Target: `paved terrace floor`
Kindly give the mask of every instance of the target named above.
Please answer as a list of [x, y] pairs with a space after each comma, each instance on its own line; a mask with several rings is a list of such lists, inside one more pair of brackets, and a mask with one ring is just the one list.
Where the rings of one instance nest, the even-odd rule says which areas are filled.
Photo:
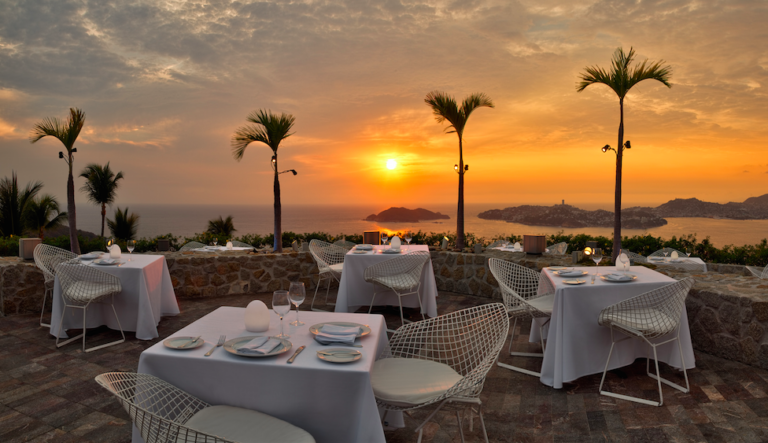
[[[561, 390], [554, 390], [539, 383], [538, 379], [495, 366], [489, 373], [482, 395], [484, 414], [490, 440], [494, 442], [586, 442], [618, 441], [625, 442], [768, 442], [768, 371], [758, 369], [696, 352], [696, 369], [688, 371], [693, 391], [687, 395], [665, 387], [663, 407], [650, 407], [598, 395], [599, 375], [585, 377]], [[0, 442], [129, 442], [131, 433], [129, 418], [115, 399], [93, 381], [94, 376], [108, 371], [135, 371], [142, 351], [220, 306], [244, 306], [255, 298], [269, 303], [272, 294], [251, 294], [210, 299], [180, 300], [180, 316], [164, 318], [159, 325], [160, 339], [140, 342], [128, 332], [126, 343], [84, 355], [75, 343], [56, 350], [53, 338], [40, 328], [34, 314], [0, 318]], [[655, 396], [656, 385], [644, 374], [645, 360], [638, 360], [633, 365], [614, 372], [611, 378], [611, 389], [637, 395]], [[441, 413], [426, 427], [425, 441], [442, 442], [460, 441], [454, 415]], [[449, 293], [439, 293], [438, 312], [445, 313], [483, 303], [481, 299]], [[386, 432], [387, 442], [416, 442], [415, 421], [406, 419], [407, 428]], [[89, 345], [115, 340], [115, 332], [100, 328], [89, 333]], [[536, 369], [536, 359], [511, 358], [503, 351], [500, 361]], [[391, 327], [399, 324], [398, 310], [388, 308], [382, 311]], [[527, 335], [515, 337], [518, 350], [536, 347], [527, 343]], [[465, 432], [468, 441], [483, 441], [476, 426], [473, 433]], [[662, 365], [662, 373], [675, 378], [673, 370]], [[415, 412], [415, 418], [425, 418], [425, 412]], [[529, 323], [521, 326], [523, 331], [529, 331]]]

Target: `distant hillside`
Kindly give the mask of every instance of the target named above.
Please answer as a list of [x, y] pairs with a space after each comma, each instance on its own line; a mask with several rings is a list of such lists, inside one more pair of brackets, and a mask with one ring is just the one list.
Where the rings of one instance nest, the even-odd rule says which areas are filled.
[[740, 220], [755, 219], [768, 219], [768, 193], [759, 197], [753, 197], [749, 198], [742, 203], [734, 202], [730, 202], [725, 204], [705, 202], [695, 198], [685, 199], [676, 199], [668, 202], [653, 209], [653, 212], [660, 217], [690, 217], [723, 218]]
[[[496, 209], [483, 212], [477, 216], [482, 219], [499, 220], [527, 225], [540, 226], [548, 226], [572, 228], [593, 227], [612, 227], [614, 222], [614, 216], [613, 212], [602, 210], [588, 211], [568, 205], [540, 206], [525, 205], [516, 207], [510, 207], [502, 210]], [[628, 208], [622, 211], [622, 227], [632, 229], [642, 229], [666, 225], [667, 221], [655, 215], [650, 208], [637, 208]]]
[[366, 221], [387, 222], [404, 222], [413, 223], [423, 221], [450, 219], [450, 217], [439, 212], [433, 212], [422, 208], [412, 209], [392, 207], [377, 214], [371, 214], [365, 219]]

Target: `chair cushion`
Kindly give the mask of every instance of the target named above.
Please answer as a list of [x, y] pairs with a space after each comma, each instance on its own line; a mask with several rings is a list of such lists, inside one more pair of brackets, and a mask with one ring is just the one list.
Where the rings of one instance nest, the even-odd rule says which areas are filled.
[[343, 269], [343, 261], [342, 263], [334, 264], [335, 265], [330, 265], [331, 270], [338, 273], [342, 273]]
[[386, 358], [375, 362], [371, 375], [371, 382], [375, 397], [388, 403], [398, 406], [415, 406], [440, 396], [462, 379], [463, 377], [449, 366], [445, 364], [428, 360], [413, 358]]
[[411, 277], [410, 275], [398, 275], [396, 276], [381, 276], [374, 279], [371, 281], [375, 281], [382, 285], [397, 291], [405, 291], [414, 288], [419, 285], [419, 280]]
[[[246, 409], [228, 406], [211, 406], [200, 411], [187, 421], [184, 426], [208, 434], [214, 435], [232, 441], [244, 443], [258, 442], [271, 443], [315, 443], [314, 438], [304, 430], [284, 421], [260, 412]], [[184, 441], [184, 436], [179, 436], [178, 442]]]
[[646, 334], [663, 335], [677, 327], [678, 321], [674, 319], [664, 312], [651, 308], [639, 308], [628, 311], [607, 312], [600, 315], [600, 323], [603, 324], [611, 323], [619, 327], [623, 326]]
[[545, 313], [551, 314], [553, 309], [554, 301], [554, 293], [527, 300], [527, 302], [532, 306], [542, 312]]
[[86, 281], [77, 281], [69, 287], [64, 295], [68, 298], [75, 301], [86, 303], [107, 295], [120, 292], [122, 288], [118, 285], [101, 283], [97, 283]]

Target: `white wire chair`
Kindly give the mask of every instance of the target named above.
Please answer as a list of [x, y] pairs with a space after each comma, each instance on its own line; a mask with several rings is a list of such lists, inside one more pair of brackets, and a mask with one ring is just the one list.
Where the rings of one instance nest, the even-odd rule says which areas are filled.
[[677, 252], [679, 257], [688, 257], [688, 254], [684, 252], [676, 250], [677, 249], [671, 248], [664, 248], [662, 249], [654, 252], [648, 255], [650, 256], [647, 257], [665, 257], [665, 252], [667, 256], [671, 256], [672, 251], [673, 252]]
[[497, 240], [486, 246], [486, 249], [496, 248], [504, 246], [505, 240]]
[[344, 240], [338, 240], [333, 243], [333, 244], [337, 246], [339, 246], [347, 250], [348, 251], [355, 247], [356, 243], [350, 241]]
[[53, 301], [53, 291], [55, 279], [55, 269], [58, 264], [76, 258], [77, 254], [54, 246], [43, 244], [38, 244], [33, 251], [33, 257], [37, 267], [41, 270], [44, 276], [44, 298], [41, 311], [40, 322], [40, 327], [50, 327], [50, 324], [44, 323], [43, 320], [48, 294]]
[[333, 303], [328, 303], [328, 295], [330, 288], [331, 281], [335, 280], [340, 283], [340, 280], [343, 269], [343, 265], [347, 250], [339, 246], [319, 240], [314, 239], [310, 241], [309, 249], [312, 256], [315, 260], [317, 264], [319, 272], [319, 277], [311, 306], [311, 310], [316, 311], [320, 310], [314, 308], [314, 304], [320, 284], [323, 279], [327, 279], [326, 304], [333, 305]]
[[[514, 356], [543, 358], [544, 347], [544, 327], [548, 324], [551, 317], [554, 301], [554, 288], [548, 278], [534, 270], [511, 262], [495, 258], [490, 258], [488, 264], [490, 270], [499, 285], [504, 304], [510, 317], [514, 318], [509, 347], [509, 354]], [[540, 340], [542, 348], [542, 353], [511, 352], [516, 330], [516, 325], [519, 318], [524, 318], [529, 316], [533, 319], [538, 318], [544, 319], [540, 325]], [[529, 375], [540, 377], [541, 373], [499, 362], [498, 366]]]
[[187, 251], [205, 247], [206, 246], [202, 243], [194, 241], [192, 241], [183, 245], [179, 250], [180, 251]]
[[[56, 346], [61, 347], [81, 337], [83, 352], [89, 352], [125, 342], [125, 337], [117, 313], [114, 307], [114, 296], [122, 291], [120, 280], [118, 277], [80, 263], [76, 258], [67, 262], [60, 263], [55, 269], [61, 286], [63, 307], [56, 340]], [[86, 349], [86, 326], [87, 308], [93, 303], [110, 303], [123, 339]], [[59, 343], [67, 308], [82, 309], [83, 326], [82, 333], [63, 342]]]
[[127, 412], [146, 443], [235, 443], [239, 441], [257, 442], [314, 443], [314, 438], [305, 431], [284, 421], [256, 411], [228, 406], [212, 406], [169, 383], [149, 374], [122, 372], [111, 372], [96, 376], [95, 381], [116, 397], [122, 406]]
[[415, 430], [419, 435], [419, 443], [422, 438], [423, 428], [436, 413], [444, 407], [455, 407], [462, 442], [464, 439], [460, 409], [470, 408], [470, 431], [472, 427], [472, 413], [478, 413], [486, 443], [488, 439], [482, 415], [480, 395], [487, 374], [496, 360], [508, 333], [509, 321], [504, 304], [494, 303], [466, 309], [421, 321], [407, 324], [395, 331], [379, 360], [375, 362], [371, 375], [372, 385], [378, 406], [387, 411], [408, 411], [436, 404], [436, 408]]
[[251, 245], [244, 242], [239, 241], [235, 240], [231, 240], [232, 246], [234, 247], [238, 247], [249, 248], [254, 249], [254, 246]]
[[626, 254], [630, 260], [631, 260], [635, 263], [647, 263], [647, 258], [639, 254], [626, 250], [622, 249], [621, 252]]
[[[405, 325], [402, 306], [402, 297], [415, 294], [418, 300], [421, 314], [424, 320], [424, 316], [420, 293], [421, 275], [425, 266], [430, 259], [430, 253], [426, 251], [415, 251], [377, 263], [365, 269], [364, 276], [365, 281], [374, 285], [374, 290], [369, 311], [369, 315], [374, 304], [376, 294], [392, 290], [397, 295], [400, 308], [401, 325]], [[376, 290], [381, 287], [381, 291]], [[395, 331], [387, 329], [391, 332]]]
[[[612, 343], [599, 388], [600, 394], [612, 397], [660, 407], [663, 403], [662, 382], [685, 393], [689, 392], [690, 388], [681, 345], [679, 338], [681, 317], [685, 306], [685, 299], [695, 280], [689, 277], [682, 280], [628, 299], [603, 309], [598, 318], [599, 324], [610, 328]], [[650, 358], [647, 358], [646, 374], [657, 381], [660, 400], [657, 402], [630, 396], [604, 391], [603, 385], [615, 344], [631, 338], [643, 339], [653, 350], [656, 374], [650, 374]], [[685, 382], [685, 388], [660, 376], [656, 347], [677, 340]], [[675, 333], [674, 337], [658, 342], [650, 341], [670, 334]], [[625, 337], [615, 340], [614, 331], [622, 332]]]
[[561, 243], [554, 244], [547, 247], [544, 253], [550, 255], [565, 255], [567, 251], [568, 247], [568, 243], [564, 242], [559, 242]]
[[747, 269], [756, 277], [763, 279], [768, 279], [768, 266], [763, 267], [763, 268], [752, 266], [746, 266]]

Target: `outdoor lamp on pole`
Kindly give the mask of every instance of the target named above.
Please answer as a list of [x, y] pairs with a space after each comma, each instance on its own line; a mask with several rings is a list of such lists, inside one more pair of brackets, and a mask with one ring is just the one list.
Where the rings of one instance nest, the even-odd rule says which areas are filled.
[[[293, 169], [289, 169], [278, 173], [278, 175], [281, 174], [288, 172], [292, 172], [293, 176], [297, 175], [297, 171]], [[276, 162], [276, 156], [273, 155], [271, 161], [272, 169], [275, 170]]]
[[[606, 152], [609, 150], [614, 151], [614, 153], [618, 154], [616, 150], [609, 145], [605, 145], [602, 149], [601, 147], [602, 152]], [[628, 140], [623, 144], [624, 148], [629, 149], [631, 149], [631, 145], [629, 140]]]
[[[454, 166], [454, 170], [455, 170], [457, 174], [462, 174], [462, 171], [459, 170], [459, 168], [458, 164], [455, 164]], [[464, 165], [464, 169], [463, 173], [467, 173], [465, 172], [468, 171], [468, 164], [466, 165]]]

